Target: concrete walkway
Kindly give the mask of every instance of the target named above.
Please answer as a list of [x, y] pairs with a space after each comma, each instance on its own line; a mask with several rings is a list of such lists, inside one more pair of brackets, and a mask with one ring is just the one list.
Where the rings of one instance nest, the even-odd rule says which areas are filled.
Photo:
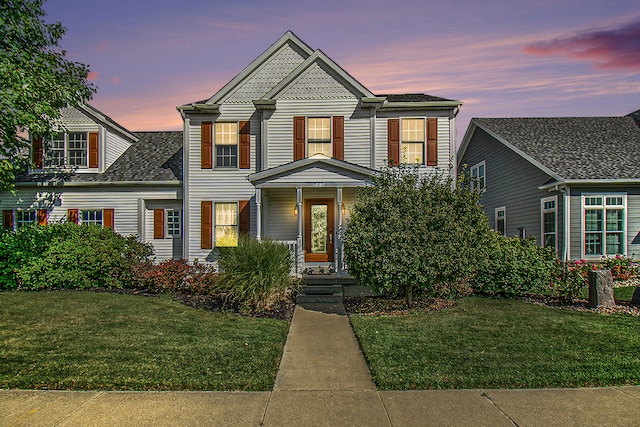
[[0, 426], [304, 426], [596, 426], [640, 426], [640, 387], [521, 390], [442, 390], [382, 392], [376, 390], [342, 305], [321, 304], [296, 307], [273, 392], [85, 392], [0, 390]]

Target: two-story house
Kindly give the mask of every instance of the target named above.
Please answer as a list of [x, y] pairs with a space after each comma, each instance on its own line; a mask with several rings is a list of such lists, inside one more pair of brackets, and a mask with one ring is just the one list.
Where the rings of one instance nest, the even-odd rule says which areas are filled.
[[314, 50], [289, 31], [210, 98], [176, 107], [184, 119], [183, 132], [130, 132], [90, 106], [63, 111], [64, 132], [49, 141], [34, 139], [33, 154], [36, 168], [17, 182], [18, 197], [0, 196], [6, 226], [16, 227], [26, 222], [66, 221], [99, 223], [125, 235], [134, 234], [154, 245], [158, 259], [183, 257], [189, 260], [214, 261], [217, 247], [235, 245], [241, 232], [258, 239], [267, 237], [288, 243], [296, 255], [297, 271], [319, 264], [343, 272], [342, 240], [346, 219], [359, 187], [366, 185], [374, 171], [389, 164], [413, 163], [426, 173], [438, 170], [448, 174], [455, 163], [455, 117], [462, 102], [421, 94], [375, 95], [320, 50]]

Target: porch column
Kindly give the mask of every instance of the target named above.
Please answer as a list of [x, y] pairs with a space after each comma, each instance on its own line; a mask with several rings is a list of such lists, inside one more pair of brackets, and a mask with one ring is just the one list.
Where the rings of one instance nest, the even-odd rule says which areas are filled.
[[337, 187], [337, 192], [336, 197], [338, 208], [338, 223], [336, 240], [338, 244], [335, 249], [336, 253], [336, 272], [341, 272], [344, 264], [342, 258], [343, 254], [343, 232], [342, 234], [343, 226], [343, 219], [342, 210], [343, 204], [342, 195], [343, 191], [342, 187]]
[[261, 202], [262, 196], [261, 189], [257, 188], [255, 192], [256, 210], [256, 238], [259, 242], [261, 239], [261, 207], [262, 203]]
[[302, 192], [302, 188], [298, 187], [296, 189], [296, 196], [297, 218], [298, 229], [297, 238], [297, 246], [298, 258], [303, 251], [302, 247], [303, 241], [303, 225], [302, 206], [303, 196]]

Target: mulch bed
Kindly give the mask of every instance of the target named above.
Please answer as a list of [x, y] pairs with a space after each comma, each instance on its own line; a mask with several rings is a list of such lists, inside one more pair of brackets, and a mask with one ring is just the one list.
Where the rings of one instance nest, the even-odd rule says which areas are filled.
[[373, 316], [388, 315], [401, 315], [421, 311], [436, 311], [456, 306], [458, 303], [454, 301], [444, 299], [422, 298], [418, 298], [414, 299], [412, 308], [410, 310], [406, 308], [406, 304], [404, 299], [386, 296], [366, 296], [364, 297], [343, 297], [343, 303], [348, 314], [353, 314]]

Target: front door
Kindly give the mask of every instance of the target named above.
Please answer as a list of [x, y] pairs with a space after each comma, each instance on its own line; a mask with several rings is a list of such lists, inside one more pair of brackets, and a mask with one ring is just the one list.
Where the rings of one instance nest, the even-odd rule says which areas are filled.
[[304, 235], [305, 261], [310, 262], [334, 262], [334, 203], [333, 199], [307, 199], [305, 202], [304, 222], [305, 220]]

